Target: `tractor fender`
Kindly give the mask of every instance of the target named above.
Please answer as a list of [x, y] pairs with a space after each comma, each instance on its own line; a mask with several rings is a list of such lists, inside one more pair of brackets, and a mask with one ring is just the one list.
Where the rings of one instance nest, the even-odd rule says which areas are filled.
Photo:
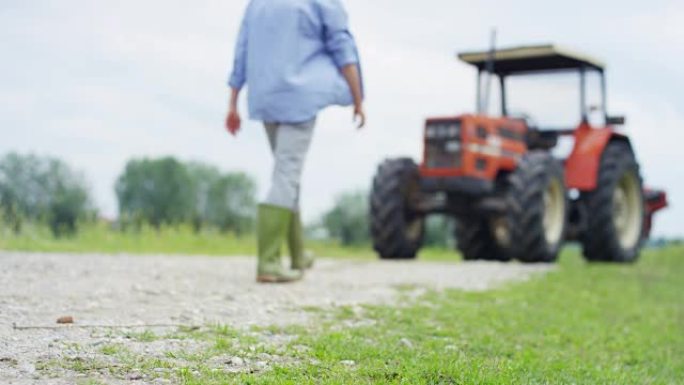
[[604, 151], [611, 141], [621, 141], [631, 145], [628, 137], [622, 134], [617, 132], [611, 127], [601, 128], [592, 128], [585, 124], [577, 129], [575, 133], [575, 143], [574, 148], [571, 154], [567, 159], [565, 164], [566, 178], [566, 183], [569, 189], [577, 189], [581, 191], [592, 191], [597, 187], [597, 183], [601, 159]]

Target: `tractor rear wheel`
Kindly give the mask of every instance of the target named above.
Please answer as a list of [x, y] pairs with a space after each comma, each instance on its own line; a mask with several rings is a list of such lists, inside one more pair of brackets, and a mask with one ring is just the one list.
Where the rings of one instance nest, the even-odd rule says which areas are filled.
[[637, 261], [644, 238], [643, 234], [644, 230], [645, 210], [642, 181], [638, 164], [631, 148], [626, 142], [611, 142], [605, 149], [601, 160], [597, 185], [594, 191], [582, 194], [581, 200], [586, 206], [588, 215], [587, 220], [587, 226], [581, 237], [585, 258], [590, 261], [625, 263]]
[[498, 247], [497, 243], [492, 235], [492, 228], [487, 218], [466, 216], [457, 217], [455, 229], [455, 236], [458, 248], [466, 261], [480, 260], [501, 261], [505, 262], [510, 261], [510, 257]]
[[503, 193], [508, 206], [506, 214], [491, 221], [492, 233], [500, 248], [505, 251], [508, 259], [516, 259], [526, 263], [548, 263], [556, 260], [564, 239], [567, 222], [568, 206], [564, 170], [560, 162], [549, 153], [544, 151], [533, 151], [526, 155], [519, 163], [517, 168], [507, 178], [503, 188]]
[[420, 178], [418, 168], [413, 160], [405, 158], [387, 160], [380, 165], [373, 182], [373, 188], [371, 194], [371, 232], [374, 248], [378, 253], [381, 259], [414, 259], [423, 242], [425, 227], [425, 219], [423, 215], [417, 212], [416, 207], [420, 198]]

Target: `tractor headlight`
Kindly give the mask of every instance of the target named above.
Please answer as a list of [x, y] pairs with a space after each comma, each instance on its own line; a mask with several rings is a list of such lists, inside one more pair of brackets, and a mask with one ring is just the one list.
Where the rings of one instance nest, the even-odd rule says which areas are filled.
[[461, 129], [460, 122], [457, 121], [453, 122], [437, 122], [431, 123], [426, 126], [426, 130], [425, 135], [427, 139], [438, 140], [456, 139], [460, 139]]
[[432, 125], [426, 128], [426, 137], [429, 139], [436, 139], [438, 136], [438, 131], [436, 126]]
[[454, 138], [459, 138], [460, 136], [460, 126], [458, 123], [454, 123], [448, 126], [449, 133], [449, 137]]
[[437, 137], [441, 139], [443, 139], [447, 137], [448, 136], [448, 132], [446, 131], [446, 127], [442, 124], [438, 124], [440, 125], [436, 125], [435, 128], [437, 132]]

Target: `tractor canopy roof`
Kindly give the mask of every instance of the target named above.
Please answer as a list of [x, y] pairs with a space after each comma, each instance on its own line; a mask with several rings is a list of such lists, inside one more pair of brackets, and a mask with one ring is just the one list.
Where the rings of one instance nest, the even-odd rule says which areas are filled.
[[[537, 45], [498, 49], [494, 51], [494, 72], [503, 75], [527, 72], [541, 71], [568, 70], [584, 68], [594, 69], [604, 71], [604, 64], [600, 61], [585, 55], [554, 45]], [[486, 70], [488, 65], [488, 60], [493, 56], [491, 51], [460, 53], [458, 56], [460, 60], [475, 66], [481, 71]]]

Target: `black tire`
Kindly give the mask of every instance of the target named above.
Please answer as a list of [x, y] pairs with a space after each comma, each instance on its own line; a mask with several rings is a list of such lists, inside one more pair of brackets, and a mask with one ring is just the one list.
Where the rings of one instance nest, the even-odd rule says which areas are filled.
[[[638, 163], [628, 142], [613, 141], [605, 148], [600, 164], [597, 188], [593, 191], [580, 195], [581, 202], [585, 205], [587, 214], [587, 225], [580, 238], [586, 260], [596, 262], [631, 263], [637, 260], [643, 243], [644, 237], [645, 206], [643, 194], [643, 184]], [[639, 228], [629, 235], [630, 242], [621, 241], [622, 234], [615, 222], [616, 189], [621, 188], [624, 178], [633, 178], [635, 194], [632, 207], [634, 208], [634, 219], [640, 222], [633, 225]]]
[[506, 216], [496, 219], [505, 231], [505, 236], [494, 237], [506, 254], [506, 258], [518, 260], [525, 263], [546, 263], [555, 262], [564, 240], [568, 219], [568, 204], [563, 165], [549, 153], [544, 151], [534, 151], [527, 154], [519, 163], [517, 168], [509, 175], [504, 184], [503, 193], [508, 206]]
[[417, 165], [411, 159], [405, 158], [385, 160], [380, 166], [374, 179], [370, 202], [371, 232], [374, 249], [379, 255], [381, 259], [414, 259], [423, 242], [425, 227], [424, 217], [416, 212], [414, 208], [420, 195], [420, 178]]
[[492, 236], [489, 221], [483, 217], [473, 217], [464, 215], [458, 217], [455, 223], [455, 237], [457, 242], [457, 246], [461, 253], [464, 260], [469, 261], [481, 260], [494, 261], [501, 261], [505, 262], [510, 261], [508, 254], [501, 250]]

